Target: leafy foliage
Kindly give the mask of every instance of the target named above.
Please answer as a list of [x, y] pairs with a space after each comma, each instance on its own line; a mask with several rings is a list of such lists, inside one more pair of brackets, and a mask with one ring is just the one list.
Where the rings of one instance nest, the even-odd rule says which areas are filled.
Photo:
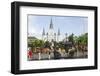
[[75, 42], [82, 45], [87, 45], [88, 41], [88, 33], [86, 33], [78, 37], [74, 37]]

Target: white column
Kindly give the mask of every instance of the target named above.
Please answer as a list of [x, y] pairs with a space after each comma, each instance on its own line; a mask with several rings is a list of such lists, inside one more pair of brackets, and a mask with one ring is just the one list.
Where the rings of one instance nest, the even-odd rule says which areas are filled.
[[41, 53], [38, 53], [39, 59], [40, 61], [41, 57]]
[[49, 55], [49, 61], [51, 58], [50, 53]]

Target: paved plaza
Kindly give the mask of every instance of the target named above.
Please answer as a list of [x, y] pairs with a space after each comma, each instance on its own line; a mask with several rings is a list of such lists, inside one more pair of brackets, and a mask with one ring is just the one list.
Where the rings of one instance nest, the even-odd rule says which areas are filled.
[[[60, 58], [57, 59], [72, 59], [83, 58], [87, 58], [87, 52], [83, 52], [85, 53], [81, 52], [77, 51], [79, 52], [75, 52], [73, 53], [75, 54], [71, 55], [67, 53], [60, 54]], [[50, 53], [50, 55], [45, 53], [40, 53], [42, 54], [37, 53], [35, 54], [33, 54], [31, 59], [27, 59], [30, 61], [33, 60], [49, 60], [56, 59], [54, 57], [54, 53]]]

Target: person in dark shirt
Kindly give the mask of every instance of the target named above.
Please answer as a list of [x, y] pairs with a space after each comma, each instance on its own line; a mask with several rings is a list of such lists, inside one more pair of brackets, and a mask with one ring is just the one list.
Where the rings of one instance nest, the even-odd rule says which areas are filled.
[[54, 59], [60, 59], [61, 58], [61, 54], [58, 52], [58, 48], [54, 48]]

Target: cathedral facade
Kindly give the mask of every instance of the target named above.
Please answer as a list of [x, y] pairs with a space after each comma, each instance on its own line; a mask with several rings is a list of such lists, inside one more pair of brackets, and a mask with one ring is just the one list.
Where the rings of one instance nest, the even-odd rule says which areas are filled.
[[58, 29], [57, 34], [54, 30], [52, 19], [51, 19], [48, 32], [46, 33], [44, 28], [43, 27], [42, 38], [43, 41], [47, 41], [51, 42], [54, 41], [59, 42], [60, 40], [60, 29]]

